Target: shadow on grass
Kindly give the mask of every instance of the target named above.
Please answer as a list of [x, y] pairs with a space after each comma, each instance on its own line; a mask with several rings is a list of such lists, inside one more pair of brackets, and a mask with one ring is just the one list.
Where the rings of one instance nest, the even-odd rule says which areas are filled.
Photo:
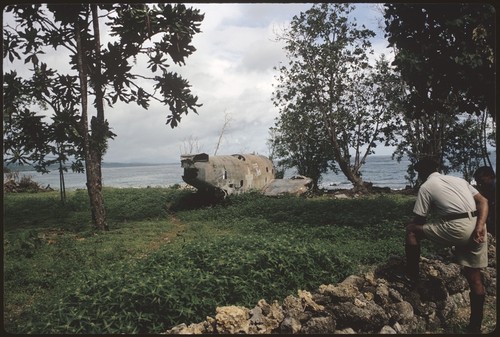
[[224, 203], [224, 197], [220, 196], [213, 193], [203, 192], [195, 191], [197, 192], [185, 193], [181, 194], [176, 198], [166, 203], [165, 207], [168, 212], [175, 212], [182, 211], [193, 210], [216, 206]]

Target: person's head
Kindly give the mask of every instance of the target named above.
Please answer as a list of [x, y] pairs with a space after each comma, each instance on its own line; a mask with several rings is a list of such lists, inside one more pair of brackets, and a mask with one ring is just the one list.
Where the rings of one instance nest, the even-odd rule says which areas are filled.
[[439, 166], [437, 162], [431, 158], [427, 157], [425, 157], [421, 159], [414, 165], [414, 170], [418, 173], [418, 177], [421, 181], [425, 181], [430, 174], [434, 172], [437, 172]]
[[476, 181], [479, 187], [488, 185], [493, 184], [493, 183], [495, 179], [495, 173], [492, 168], [493, 167], [487, 166], [482, 166], [477, 169], [474, 174], [474, 178]]

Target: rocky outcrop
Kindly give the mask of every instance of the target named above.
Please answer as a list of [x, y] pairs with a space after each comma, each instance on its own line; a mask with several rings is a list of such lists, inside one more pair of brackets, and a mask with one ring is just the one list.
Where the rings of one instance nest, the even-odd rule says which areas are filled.
[[4, 180], [3, 189], [4, 193], [6, 193], [37, 192], [53, 191], [54, 189], [48, 185], [44, 188], [42, 187], [29, 176], [24, 175], [20, 176], [18, 172], [11, 172], [4, 175]]
[[[204, 322], [187, 325], [181, 324], [167, 331], [167, 334], [190, 334], [213, 333], [229, 334], [246, 333], [258, 334], [281, 333], [293, 334], [300, 333], [312, 333], [317, 334], [328, 333], [345, 334], [368, 333], [384, 334], [437, 332], [461, 311], [469, 306], [469, 288], [460, 266], [449, 261], [452, 255], [447, 256], [437, 256], [430, 259], [421, 257], [420, 266], [421, 281], [414, 287], [398, 281], [390, 276], [404, 267], [404, 260], [399, 257], [393, 257], [385, 264], [362, 275], [353, 275], [336, 285], [321, 285], [315, 293], [299, 290], [296, 296], [289, 296], [280, 304], [277, 300], [270, 304], [261, 299], [253, 309], [237, 306], [217, 307], [215, 318], [209, 317]], [[495, 240], [490, 238], [490, 266], [484, 269], [483, 274], [488, 296], [496, 296], [496, 277]]]

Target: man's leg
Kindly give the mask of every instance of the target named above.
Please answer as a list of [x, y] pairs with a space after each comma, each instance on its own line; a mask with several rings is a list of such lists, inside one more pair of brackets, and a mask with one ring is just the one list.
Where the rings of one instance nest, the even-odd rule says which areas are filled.
[[406, 272], [408, 277], [414, 282], [418, 281], [419, 277], [420, 246], [420, 241], [423, 236], [423, 226], [411, 223], [407, 225], [406, 230], [405, 248], [406, 258]]
[[470, 305], [471, 311], [469, 324], [467, 328], [468, 332], [475, 333], [481, 332], [481, 326], [483, 318], [483, 313], [485, 297], [485, 288], [483, 282], [480, 268], [476, 268], [464, 267], [464, 273], [470, 287]]

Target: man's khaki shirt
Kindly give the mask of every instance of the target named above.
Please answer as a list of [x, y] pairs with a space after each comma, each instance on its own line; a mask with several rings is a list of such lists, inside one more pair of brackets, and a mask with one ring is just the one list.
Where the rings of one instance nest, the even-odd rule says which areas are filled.
[[474, 197], [479, 192], [465, 180], [454, 176], [443, 175], [434, 171], [420, 187], [415, 205], [413, 211], [417, 215], [425, 217], [432, 211], [438, 216], [442, 216], [450, 214], [464, 213], [476, 210], [476, 205]]

